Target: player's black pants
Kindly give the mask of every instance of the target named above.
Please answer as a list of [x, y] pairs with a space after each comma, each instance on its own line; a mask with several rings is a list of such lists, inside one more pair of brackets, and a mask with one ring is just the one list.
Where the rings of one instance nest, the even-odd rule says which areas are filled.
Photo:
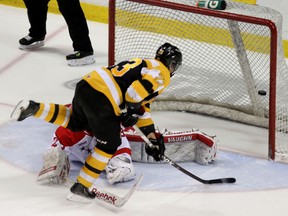
[[[89, 36], [89, 30], [87, 24], [86, 19], [80, 4], [79, 0], [57, 0], [60, 12], [61, 12], [68, 26], [70, 36], [73, 42], [74, 51], [93, 51], [93, 50]], [[28, 17], [30, 24], [29, 35], [34, 38], [40, 38], [46, 36], [46, 22], [47, 18], [48, 4], [49, 0], [23, 0], [26, 6], [27, 10]]]
[[97, 147], [107, 153], [112, 154], [116, 153], [117, 147], [121, 144], [120, 129], [120, 117], [115, 115], [114, 110], [110, 102], [106, 96], [92, 88], [86, 81], [82, 80], [76, 86], [75, 94], [72, 103], [72, 115], [70, 119], [69, 123], [67, 127], [73, 131], [91, 130], [94, 134], [97, 139]]

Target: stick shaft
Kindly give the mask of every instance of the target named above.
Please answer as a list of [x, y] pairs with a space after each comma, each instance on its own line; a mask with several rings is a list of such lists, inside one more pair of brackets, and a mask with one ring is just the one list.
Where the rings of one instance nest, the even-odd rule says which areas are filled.
[[[236, 182], [236, 179], [234, 178], [222, 178], [209, 180], [205, 180], [193, 174], [182, 167], [173, 161], [169, 158], [167, 156], [163, 155], [163, 160], [167, 162], [175, 168], [194, 179], [204, 184], [208, 184], [227, 183], [232, 183]], [[154, 146], [151, 142], [135, 124], [133, 127], [140, 136], [148, 146], [153, 148]]]

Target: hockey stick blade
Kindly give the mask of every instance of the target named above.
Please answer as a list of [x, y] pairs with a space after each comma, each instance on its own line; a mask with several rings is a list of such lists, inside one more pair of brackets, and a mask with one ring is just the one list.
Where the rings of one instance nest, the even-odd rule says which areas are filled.
[[143, 174], [141, 174], [136, 180], [136, 181], [129, 191], [127, 193], [125, 196], [121, 197], [109, 192], [102, 190], [94, 188], [93, 189], [96, 195], [95, 199], [102, 201], [103, 201], [114, 206], [118, 208], [120, 208], [125, 205], [140, 184], [143, 178]]
[[[237, 179], [233, 178], [222, 178], [209, 180], [205, 180], [191, 173], [171, 160], [171, 159], [164, 155], [163, 156], [163, 160], [167, 162], [174, 167], [185, 174], [200, 182], [204, 184], [212, 184], [231, 183], [235, 183]], [[150, 141], [136, 125], [132, 126], [135, 130], [149, 147], [153, 148], [154, 147], [152, 143]]]

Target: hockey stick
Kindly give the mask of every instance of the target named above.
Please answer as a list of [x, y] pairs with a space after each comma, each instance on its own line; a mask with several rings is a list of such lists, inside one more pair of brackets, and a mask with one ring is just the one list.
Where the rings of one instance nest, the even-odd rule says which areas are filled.
[[[171, 160], [171, 159], [164, 155], [163, 156], [163, 160], [167, 162], [174, 167], [185, 174], [200, 182], [204, 184], [211, 184], [228, 183], [235, 183], [237, 179], [233, 178], [221, 178], [217, 179], [205, 180], [191, 173]], [[133, 127], [140, 136], [146, 143], [148, 146], [153, 148], [154, 146], [150, 141], [136, 125], [133, 126]]]
[[[100, 201], [103, 201], [114, 206], [118, 208], [121, 208], [130, 198], [136, 189], [137, 189], [141, 182], [143, 177], [143, 174], [141, 174], [136, 180], [136, 181], [134, 184], [126, 194], [125, 196], [121, 197], [110, 192], [97, 188], [93, 187], [92, 192], [97, 196], [94, 198]], [[89, 203], [93, 200], [88, 200], [87, 198], [79, 197], [78, 195], [71, 193], [67, 196], [67, 198], [68, 200], [73, 201], [85, 203]]]
[[107, 192], [103, 190], [99, 191], [101, 190], [94, 188], [93, 189], [92, 191], [96, 194], [96, 199], [103, 201], [112, 205], [119, 208], [123, 206], [130, 198], [131, 196], [141, 183], [143, 176], [143, 174], [141, 174], [136, 180], [135, 184], [132, 187], [127, 193], [125, 196], [121, 197], [118, 196], [109, 192]]

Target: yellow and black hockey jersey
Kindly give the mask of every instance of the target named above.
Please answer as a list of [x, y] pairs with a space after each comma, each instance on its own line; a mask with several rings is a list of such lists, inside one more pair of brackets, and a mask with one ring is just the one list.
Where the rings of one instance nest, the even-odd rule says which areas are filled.
[[121, 115], [121, 111], [125, 106], [125, 102], [136, 103], [142, 102], [142, 104], [145, 108], [145, 113], [139, 120], [137, 124], [140, 127], [153, 124], [150, 114], [149, 104], [154, 100], [157, 95], [161, 94], [170, 83], [170, 72], [164, 64], [155, 59], [145, 59], [135, 58], [128, 61], [124, 61], [112, 66], [106, 68], [102, 67], [97, 68], [83, 77], [94, 89], [105, 94], [110, 101], [114, 109], [115, 115], [119, 116]]

